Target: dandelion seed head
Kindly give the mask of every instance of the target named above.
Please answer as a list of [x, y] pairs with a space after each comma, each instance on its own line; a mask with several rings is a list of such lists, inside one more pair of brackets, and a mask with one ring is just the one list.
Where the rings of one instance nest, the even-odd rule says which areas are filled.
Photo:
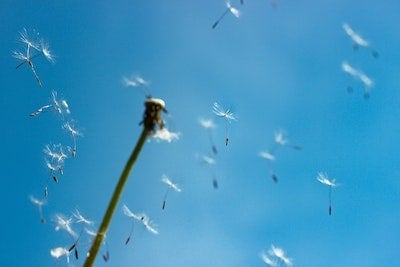
[[229, 1], [228, 2], [227, 0], [226, 5], [229, 10], [235, 17], [239, 18], [240, 14], [239, 10], [233, 7]]
[[60, 257], [65, 256], [67, 257], [67, 261], [69, 264], [69, 258], [70, 252], [67, 248], [61, 247], [57, 247], [50, 250], [50, 252], [51, 256], [57, 259], [62, 258]]
[[335, 179], [329, 179], [329, 178], [326, 173], [319, 172], [317, 176], [317, 180], [323, 184], [324, 184], [331, 187], [337, 187], [338, 185], [338, 183], [337, 185]]
[[274, 155], [267, 151], [263, 151], [259, 153], [259, 156], [268, 160], [273, 161], [276, 159]]
[[78, 209], [75, 209], [75, 212], [72, 213], [76, 220], [75, 222], [77, 223], [81, 223], [87, 225], [93, 225], [94, 223], [94, 222], [87, 219], [80, 213]]
[[373, 86], [373, 80], [365, 74], [360, 70], [356, 69], [350, 65], [346, 62], [343, 62], [342, 65], [342, 70], [352, 76], [359, 79], [367, 88], [369, 88]]
[[162, 177], [162, 182], [166, 184], [168, 187], [173, 189], [177, 192], [181, 192], [181, 190], [178, 186], [178, 185], [172, 182], [167, 176], [168, 175], [163, 174]]
[[286, 134], [283, 130], [279, 130], [275, 132], [274, 137], [274, 141], [278, 144], [283, 146], [287, 144], [288, 142], [288, 140], [286, 138]]
[[68, 121], [69, 122], [64, 123], [63, 128], [68, 132], [74, 137], [79, 136], [83, 136], [83, 134], [74, 126], [72, 122]]
[[19, 32], [20, 34], [20, 41], [28, 46], [28, 48], [31, 47], [37, 50], [40, 50], [39, 46], [33, 41], [29, 38], [27, 31], [24, 27], [23, 30]]
[[57, 100], [57, 91], [53, 90], [52, 93], [52, 104], [57, 113], [58, 113], [61, 115], [65, 114], [69, 114], [71, 113], [69, 107], [69, 106], [66, 100], [64, 99]]
[[55, 63], [55, 56], [51, 51], [49, 45], [49, 43], [44, 41], [45, 40], [41, 39], [40, 44], [40, 48], [42, 52], [46, 59], [52, 63]]
[[156, 226], [153, 221], [150, 220], [148, 216], [143, 216], [141, 222], [142, 220], [142, 222], [145, 227], [150, 233], [158, 235], [157, 234], [159, 233], [157, 229], [156, 230]]
[[373, 80], [366, 75], [362, 73], [361, 73], [359, 77], [360, 79], [367, 88], [368, 86], [368, 88], [373, 86]]
[[212, 165], [216, 164], [216, 162], [214, 158], [207, 156], [203, 156], [202, 159], [204, 162], [210, 165]]
[[286, 257], [284, 250], [278, 247], [276, 247], [273, 245], [271, 245], [271, 247], [269, 251], [268, 252], [271, 256], [275, 256], [276, 257], [287, 265], [290, 266], [292, 265], [292, 260]]
[[144, 79], [140, 76], [136, 76], [135, 78], [138, 84], [144, 86], [148, 86], [149, 84], [149, 82]]
[[125, 86], [128, 87], [135, 87], [139, 86], [138, 82], [134, 81], [136, 80], [131, 80], [125, 77], [123, 77], [123, 81]]
[[56, 168], [63, 165], [64, 161], [69, 157], [65, 154], [64, 150], [64, 147], [60, 144], [53, 144], [51, 145], [47, 144], [44, 149], [43, 152], [50, 158], [52, 163], [49, 164]]
[[68, 234], [74, 238], [77, 238], [78, 235], [77, 234], [72, 228], [72, 224], [73, 222], [72, 218], [66, 218], [64, 215], [60, 214], [56, 214], [54, 219], [56, 224], [55, 229], [56, 231], [63, 230], [67, 232]]
[[123, 204], [123, 207], [122, 205], [123, 212], [127, 217], [132, 218], [136, 220], [142, 221], [141, 220], [142, 218], [146, 216], [146, 215], [142, 213], [138, 214], [133, 213], [128, 207], [127, 205]]
[[164, 128], [165, 123], [161, 117], [161, 116], [163, 112], [167, 113], [166, 109], [165, 108], [165, 102], [161, 99], [154, 98], [150, 97], [147, 97], [145, 103], [144, 102], [145, 107], [145, 111], [143, 115], [143, 119], [141, 123], [139, 124], [143, 124], [145, 128], [148, 132], [153, 133], [156, 129], [156, 125], [160, 129]]
[[225, 110], [217, 103], [219, 102], [214, 102], [213, 106], [213, 110], [214, 114], [215, 114], [220, 117], [224, 117], [227, 121], [236, 120], [236, 119], [233, 113], [228, 109], [229, 110]]
[[205, 128], [207, 129], [211, 129], [216, 127], [216, 126], [213, 120], [211, 119], [206, 119], [200, 118], [199, 121], [200, 125]]
[[268, 256], [263, 250], [260, 254], [260, 257], [264, 263], [272, 267], [278, 267], [278, 264], [276, 260], [275, 261], [268, 257]]
[[52, 172], [54, 172], [58, 170], [58, 166], [60, 165], [55, 165], [47, 160], [46, 161], [46, 167]]
[[40, 200], [31, 195], [30, 194], [29, 198], [31, 202], [32, 203], [37, 206], [40, 207], [46, 204], [46, 201], [44, 200]]
[[124, 76], [123, 78], [123, 82], [126, 87], [137, 87], [142, 86], [146, 87], [149, 86], [149, 82], [145, 80], [145, 79], [138, 75], [133, 78], [128, 78]]
[[23, 61], [27, 61], [29, 59], [28, 56], [18, 51], [13, 51], [13, 57], [15, 58]]
[[153, 138], [157, 140], [158, 141], [165, 141], [169, 143], [176, 140], [179, 140], [180, 136], [180, 133], [178, 132], [173, 132], [169, 131], [166, 127], [162, 127], [164, 128], [158, 129], [150, 136]]
[[358, 34], [346, 23], [345, 22], [342, 26], [347, 35], [349, 36], [356, 45], [365, 47], [369, 46], [369, 42], [361, 37], [362, 36]]

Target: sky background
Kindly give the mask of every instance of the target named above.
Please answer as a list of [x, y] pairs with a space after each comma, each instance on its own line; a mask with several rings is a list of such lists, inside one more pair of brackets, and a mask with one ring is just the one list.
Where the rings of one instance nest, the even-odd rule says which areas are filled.
[[[0, 193], [2, 206], [0, 262], [2, 266], [81, 266], [89, 244], [87, 236], [79, 243], [79, 261], [72, 256], [68, 265], [64, 257], [58, 261], [51, 257], [50, 248], [71, 246], [72, 240], [64, 231], [55, 231], [54, 216], [59, 213], [69, 217], [76, 208], [98, 226], [118, 178], [141, 132], [140, 123], [144, 109], [145, 96], [140, 89], [124, 87], [123, 76], [140, 75], [150, 82], [149, 93], [165, 100], [169, 115], [163, 115], [170, 130], [181, 133], [179, 141], [170, 143], [151, 141], [146, 143], [133, 170], [109, 229], [107, 243], [110, 259], [106, 264], [99, 253], [95, 266], [265, 266], [258, 254], [273, 245], [283, 248], [296, 266], [400, 266], [398, 251], [400, 244], [400, 172], [399, 141], [400, 127], [399, 52], [400, 38], [398, 31], [400, 2], [393, 0], [382, 1], [276, 1], [277, 9], [267, 0], [232, 2], [241, 12], [239, 19], [228, 13], [214, 30], [210, 27], [226, 8], [224, 1], [85, 1], [4, 1], [0, 3], [1, 132], [2, 149], [0, 169], [2, 185]], [[49, 101], [52, 89], [68, 101], [71, 111], [69, 116], [84, 134], [78, 141], [77, 156], [65, 160], [64, 175], [59, 177], [59, 184], [49, 181], [49, 196], [43, 210], [47, 222], [42, 224], [36, 208], [29, 200], [30, 195], [41, 198], [48, 177], [43, 150], [47, 143], [71, 145], [71, 138], [61, 129], [62, 121], [53, 111], [33, 118], [28, 115]], [[19, 33], [24, 27], [32, 37], [34, 30], [47, 40], [56, 57], [56, 64], [51, 64], [42, 57], [33, 59], [44, 87], [39, 88], [27, 64], [16, 70], [17, 61], [11, 53], [24, 47], [19, 41]], [[268, 162], [258, 155], [273, 145], [274, 131], [284, 128], [291, 143], [302, 146], [302, 152], [285, 147], [278, 149], [273, 167], [279, 178], [278, 184], [272, 181]], [[122, 202], [135, 212], [145, 212], [157, 225], [159, 235], [154, 235], [135, 222], [131, 243], [124, 245], [131, 228], [131, 221], [122, 212]], [[361, 69], [373, 79], [375, 84], [368, 100], [363, 99], [363, 84], [342, 72], [341, 67], [343, 60]], [[353, 51], [351, 41], [341, 28], [345, 22], [367, 39], [380, 54], [378, 60], [372, 57], [370, 48]], [[213, 131], [213, 138], [218, 150], [213, 168], [203, 162], [200, 157], [213, 155], [206, 130], [199, 125], [199, 118], [213, 119], [217, 126]], [[215, 100], [232, 111], [238, 119], [229, 125], [230, 144], [225, 147], [225, 122], [211, 113]], [[320, 170], [341, 184], [332, 191], [333, 214], [328, 215], [328, 188], [315, 179]], [[184, 190], [180, 193], [169, 191], [166, 209], [161, 209], [166, 187], [160, 180], [165, 173]], [[212, 174], [217, 177], [219, 188], [213, 189]], [[347, 85], [353, 85], [354, 93], [348, 94]], [[82, 227], [74, 223], [73, 227], [78, 233]]]

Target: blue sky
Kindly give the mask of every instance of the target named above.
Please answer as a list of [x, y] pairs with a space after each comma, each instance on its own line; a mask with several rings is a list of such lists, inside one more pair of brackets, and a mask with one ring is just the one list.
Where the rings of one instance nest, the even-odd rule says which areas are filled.
[[[266, 0], [231, 2], [242, 13], [238, 19], [228, 13], [214, 30], [210, 27], [225, 9], [225, 1], [124, 1], [113, 3], [103, 1], [35, 2], [5, 0], [0, 5], [1, 82], [2, 160], [1, 166], [3, 215], [1, 220], [2, 254], [0, 262], [5, 266], [68, 266], [64, 257], [57, 261], [50, 256], [50, 248], [71, 246], [72, 240], [64, 231], [55, 231], [54, 215], [61, 214], [68, 216], [77, 208], [98, 226], [121, 171], [139, 136], [145, 97], [141, 89], [124, 87], [123, 76], [140, 75], [151, 82], [148, 90], [152, 95], [165, 100], [169, 114], [164, 116], [170, 130], [181, 133], [180, 140], [170, 143], [150, 141], [146, 143], [134, 168], [110, 227], [107, 239], [110, 260], [107, 264], [99, 256], [95, 266], [265, 266], [258, 254], [273, 244], [283, 248], [296, 266], [399, 266], [400, 213], [398, 206], [400, 195], [399, 124], [400, 114], [398, 17], [400, 6], [399, 1], [276, 1], [277, 9]], [[85, 136], [77, 138], [78, 148], [76, 157], [67, 159], [58, 183], [49, 182], [49, 196], [43, 210], [47, 222], [42, 224], [35, 206], [29, 200], [30, 194], [41, 199], [48, 176], [43, 151], [46, 144], [71, 145], [71, 138], [61, 129], [62, 119], [52, 111], [33, 118], [29, 114], [49, 101], [52, 89], [68, 101], [72, 113], [63, 119], [73, 119]], [[50, 64], [42, 56], [33, 60], [44, 87], [39, 88], [27, 64], [15, 70], [18, 61], [11, 54], [23, 47], [19, 40], [19, 33], [24, 27], [32, 37], [34, 31], [47, 40], [56, 57], [56, 64]], [[291, 143], [303, 146], [301, 152], [283, 146], [276, 153], [276, 160], [272, 165], [279, 178], [278, 184], [271, 181], [269, 163], [258, 155], [273, 145], [274, 131], [284, 128]], [[122, 202], [135, 212], [145, 212], [157, 225], [159, 235], [154, 235], [135, 223], [131, 243], [124, 245], [132, 224], [122, 211]], [[363, 99], [363, 84], [342, 72], [341, 67], [343, 60], [362, 70], [375, 81], [369, 100]], [[369, 47], [353, 51], [351, 41], [341, 27], [346, 22], [370, 42], [381, 56], [373, 59]], [[213, 138], [218, 150], [212, 170], [201, 159], [202, 155], [213, 156], [206, 130], [199, 125], [199, 118], [213, 119], [217, 126], [213, 131]], [[232, 111], [238, 119], [229, 125], [230, 144], [225, 147], [225, 122], [211, 112], [215, 100]], [[333, 214], [328, 216], [328, 188], [315, 179], [320, 170], [341, 184], [332, 191]], [[182, 188], [182, 192], [169, 192], [166, 209], [161, 209], [166, 187], [160, 180], [165, 173]], [[70, 257], [70, 266], [81, 266], [88, 247], [87, 237], [79, 245], [80, 260]], [[217, 190], [212, 187], [213, 172], [220, 186]], [[354, 89], [352, 94], [345, 89], [351, 84]], [[75, 231], [80, 232], [80, 225], [73, 224]]]

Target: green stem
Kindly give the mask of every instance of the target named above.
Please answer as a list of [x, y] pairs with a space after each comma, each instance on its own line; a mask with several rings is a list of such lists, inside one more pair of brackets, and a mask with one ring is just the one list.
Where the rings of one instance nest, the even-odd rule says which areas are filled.
[[145, 142], [148, 135], [148, 130], [143, 126], [143, 130], [131, 155], [127, 162], [118, 182], [115, 189], [110, 201], [107, 209], [102, 221], [100, 227], [94, 240], [88, 256], [83, 266], [88, 267], [93, 266], [97, 254], [102, 244], [110, 223], [113, 215], [123, 191], [125, 185], [127, 181], [131, 170]]

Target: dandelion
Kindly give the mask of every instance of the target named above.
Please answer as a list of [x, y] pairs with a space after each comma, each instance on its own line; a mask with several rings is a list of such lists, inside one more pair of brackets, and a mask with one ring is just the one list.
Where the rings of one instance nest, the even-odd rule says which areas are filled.
[[68, 234], [72, 239], [76, 239], [78, 236], [78, 234], [72, 229], [73, 219], [72, 217], [68, 218], [67, 218], [62, 214], [56, 214], [54, 219], [56, 224], [55, 229], [57, 231], [63, 230], [68, 233]]
[[143, 86], [145, 87], [149, 86], [149, 82], [145, 80], [145, 79], [140, 76], [136, 76], [132, 79], [125, 77], [123, 77], [123, 82], [126, 87], [139, 87]]
[[269, 167], [270, 171], [269, 172], [272, 179], [276, 184], [278, 181], [278, 177], [272, 167], [272, 163], [276, 160], [276, 152], [277, 148], [282, 147], [289, 147], [295, 150], [301, 150], [302, 148], [298, 145], [291, 145], [287, 137], [287, 133], [283, 130], [279, 130], [274, 132], [274, 142], [271, 149], [260, 152], [259, 151], [259, 156], [267, 160], [270, 166]]
[[[342, 66], [341, 66], [343, 71], [353, 77], [360, 80], [364, 85], [364, 97], [365, 99], [369, 98], [371, 88], [374, 84], [373, 80], [365, 74], [360, 70], [353, 67], [349, 64], [346, 62], [342, 62]], [[352, 91], [352, 88], [350, 86], [350, 91], [348, 87], [348, 91], [350, 92]]]
[[277, 266], [279, 266], [283, 263], [288, 266], [292, 266], [293, 265], [292, 260], [285, 255], [286, 254], [284, 250], [278, 247], [276, 247], [273, 245], [271, 245], [271, 247], [269, 251], [268, 250], [269, 255], [275, 257], [276, 259]]
[[205, 163], [205, 164], [210, 168], [212, 176], [212, 181], [213, 187], [214, 189], [218, 189], [218, 183], [215, 172], [216, 172], [215, 169], [216, 161], [214, 157], [204, 155], [202, 156], [201, 157], [201, 162]]
[[69, 260], [70, 251], [66, 248], [62, 247], [57, 247], [50, 250], [50, 253], [52, 257], [58, 260], [65, 255], [68, 265], [70, 261]]
[[301, 150], [302, 148], [300, 146], [296, 145], [290, 145], [288, 139], [286, 138], [287, 134], [282, 130], [277, 130], [274, 135], [274, 139], [275, 143], [281, 146], [288, 146], [296, 150]]
[[204, 155], [202, 158], [203, 162], [204, 162], [209, 165], [213, 165], [217, 163], [216, 162], [214, 158], [207, 156]]
[[20, 40], [26, 47], [24, 52], [16, 51], [13, 52], [13, 57], [21, 61], [16, 67], [17, 70], [21, 66], [26, 63], [32, 71], [39, 86], [42, 87], [42, 83], [36, 71], [33, 61], [33, 59], [37, 57], [42, 55], [49, 61], [53, 63], [55, 62], [55, 57], [52, 53], [49, 47], [49, 44], [42, 39], [39, 41], [34, 41], [29, 38], [28, 34], [25, 28], [20, 32]]
[[47, 60], [52, 63], [55, 63], [55, 56], [51, 51], [49, 45], [49, 43], [44, 41], [45, 40], [41, 39], [40, 44], [40, 49], [42, 53]]
[[16, 70], [26, 62], [30, 68], [40, 88], [41, 86], [42, 88], [42, 83], [36, 71], [34, 64], [32, 60], [35, 57], [30, 54], [30, 46], [28, 46], [26, 52], [26, 54], [24, 54], [20, 52], [14, 51], [13, 53], [13, 57], [21, 61], [23, 61], [22, 62], [16, 66]]
[[79, 223], [83, 225], [90, 225], [93, 223], [92, 222], [83, 217], [77, 209], [76, 210], [72, 216], [67, 218], [67, 217], [62, 214], [57, 214], [55, 217], [55, 221], [56, 225], [55, 230], [57, 231], [61, 230], [65, 231], [69, 235], [72, 240], [72, 244], [68, 248], [68, 252], [70, 252], [74, 251], [74, 255], [77, 260], [79, 258], [78, 249], [78, 245], [83, 232], [85, 228], [86, 227], [82, 227], [79, 234], [71, 227], [75, 223]]
[[278, 267], [278, 263], [276, 259], [271, 259], [265, 251], [262, 251], [260, 254], [260, 258], [261, 258], [263, 262], [269, 266], [274, 267]]
[[89, 220], [82, 215], [76, 207], [75, 212], [72, 213], [74, 218], [77, 220], [74, 222], [79, 223], [85, 225], [93, 225], [94, 223], [94, 222]]
[[40, 200], [31, 195], [30, 194], [29, 198], [32, 203], [33, 204], [37, 207], [39, 214], [41, 223], [45, 223], [46, 221], [46, 219], [44, 217], [42, 208], [46, 203], [46, 201], [44, 200]]
[[71, 121], [64, 123], [65, 124], [61, 127], [64, 129], [70, 134], [73, 140], [73, 142], [72, 153], [71, 153], [73, 157], [75, 157], [77, 152], [77, 145], [76, 138], [79, 136], [83, 136], [83, 134], [74, 126], [72, 121]]
[[362, 36], [358, 34], [346, 23], [345, 22], [342, 26], [347, 35], [349, 36], [354, 43], [354, 49], [356, 49], [360, 46], [363, 47], [367, 47], [369, 46], [369, 42], [362, 37]]
[[214, 102], [213, 107], [213, 113], [219, 117], [224, 118], [226, 123], [226, 137], [225, 142], [226, 146], [227, 146], [229, 142], [228, 131], [228, 124], [233, 120], [237, 120], [233, 113], [229, 110], [230, 109], [225, 110], [216, 102]]
[[46, 182], [45, 189], [45, 197], [49, 196], [48, 195], [48, 191], [49, 181], [52, 178], [54, 182], [58, 183], [58, 177], [57, 172], [61, 175], [63, 175], [64, 174], [63, 167], [65, 161], [68, 157], [65, 153], [65, 148], [60, 144], [47, 144], [44, 149], [46, 166], [49, 172], [49, 176]]
[[338, 185], [335, 180], [336, 179], [329, 179], [329, 178], [326, 173], [319, 172], [317, 176], [317, 180], [323, 184], [328, 186], [329, 188], [329, 205], [328, 212], [330, 216], [332, 213], [331, 196], [331, 192], [333, 187], [337, 187]]
[[78, 237], [75, 238], [73, 243], [69, 248], [68, 250], [70, 253], [73, 249], [74, 250], [74, 254], [76, 259], [80, 258], [79, 257], [78, 250], [78, 244], [80, 240], [82, 234], [85, 228], [85, 225], [89, 226], [93, 224], [93, 222], [84, 217], [79, 211], [78, 209], [75, 209], [75, 212], [72, 213], [73, 218], [75, 219], [74, 223], [81, 224], [82, 224], [82, 227]]
[[283, 263], [287, 266], [292, 266], [293, 264], [292, 260], [286, 256], [284, 250], [280, 248], [273, 245], [271, 245], [271, 247], [268, 251], [268, 252], [263, 251], [260, 253], [260, 257], [265, 264], [272, 267], [277, 267], [282, 266]]
[[278, 182], [278, 178], [274, 171], [273, 172], [272, 163], [276, 158], [274, 154], [273, 154], [269, 151], [261, 151], [260, 153], [259, 151], [259, 156], [267, 160], [269, 164], [270, 174], [271, 177], [274, 182], [276, 183]]
[[[145, 111], [143, 115], [143, 119], [140, 123], [140, 125], [143, 124], [146, 130], [150, 133], [154, 133], [156, 130], [156, 126], [158, 126], [158, 129], [163, 129], [165, 125], [165, 123], [161, 117], [162, 112], [167, 113], [167, 111], [165, 108], [165, 102], [161, 99], [154, 98], [148, 97], [145, 102], [145, 107], [146, 107]], [[164, 135], [169, 136], [170, 131], [167, 131], [163, 133]]]
[[217, 154], [217, 149], [213, 139], [212, 129], [216, 127], [216, 126], [213, 120], [209, 119], [202, 119], [202, 117], [199, 121], [200, 125], [207, 130], [208, 135], [212, 150], [214, 154]]
[[227, 13], [231, 13], [233, 15], [237, 18], [239, 18], [240, 14], [239, 10], [235, 8], [231, 5], [229, 1], [227, 1], [226, 4], [226, 9], [222, 15], [216, 20], [212, 26], [212, 29], [215, 29], [219, 23], [225, 16]]
[[[370, 43], [359, 34], [352, 29], [349, 24], [345, 23], [342, 26], [343, 29], [348, 36], [349, 36], [353, 43], [353, 48], [354, 50], [358, 50], [359, 47], [366, 47], [364, 48], [370, 47]], [[374, 50], [372, 50], [371, 54], [374, 58], [378, 58], [380, 56], [379, 55], [378, 51]]]
[[259, 156], [263, 158], [268, 160], [269, 161], [273, 161], [275, 160], [275, 156], [269, 152], [267, 151], [263, 151], [259, 153]]
[[63, 116], [66, 114], [71, 114], [68, 103], [65, 99], [58, 99], [57, 93], [58, 92], [53, 90], [52, 93], [52, 98], [50, 103], [43, 106], [39, 108], [35, 111], [29, 114], [31, 115], [29, 116], [33, 117], [37, 116], [46, 111], [50, 108], [53, 108], [54, 111], [61, 116]]
[[122, 207], [124, 215], [132, 219], [132, 223], [130, 232], [125, 242], [126, 246], [130, 241], [132, 236], [133, 231], [134, 221], [136, 220], [142, 223], [143, 226], [150, 232], [154, 234], [158, 234], [158, 231], [153, 224], [153, 223], [146, 214], [142, 213], [138, 214], [133, 213], [128, 207], [127, 205], [123, 204], [123, 207]]
[[31, 38], [29, 38], [28, 33], [26, 29], [27, 28], [23, 28], [23, 30], [19, 32], [20, 34], [20, 40], [22, 43], [27, 45], [27, 47], [31, 47], [37, 50], [39, 50], [39, 47], [37, 43], [31, 40]]
[[45, 153], [45, 158], [46, 166], [49, 172], [49, 175], [45, 186], [44, 193], [45, 197], [47, 197], [49, 192], [48, 193], [49, 179], [53, 179], [54, 182], [58, 183], [58, 174], [62, 175], [64, 174], [64, 170], [63, 168], [65, 160], [69, 157], [64, 152], [65, 148], [60, 144], [50, 144], [52, 145], [47, 144], [43, 150], [43, 153]]
[[128, 217], [132, 219], [131, 229], [129, 235], [126, 240], [125, 242], [125, 246], [126, 245], [130, 242], [133, 231], [134, 224], [134, 220], [142, 221], [143, 217], [144, 219], [144, 214], [136, 214], [131, 211], [124, 203], [122, 209], [123, 209], [123, 213]]
[[142, 222], [146, 229], [147, 230], [151, 233], [154, 234], [158, 234], [158, 230], [156, 229], [156, 225], [154, 223], [148, 216], [144, 214], [142, 221]]
[[[141, 134], [123, 170], [110, 200], [104, 216], [100, 225], [99, 231], [98, 231], [90, 249], [89, 254], [85, 261], [84, 266], [93, 266], [96, 256], [104, 238], [104, 235], [107, 231], [113, 215], [130, 174], [132, 168], [148, 136], [155, 132], [157, 128], [161, 129], [164, 128], [164, 122], [161, 116], [163, 112], [167, 112], [165, 108], [165, 102], [161, 99], [159, 99], [148, 97], [145, 102], [145, 110], [143, 115], [143, 119], [140, 123], [143, 127]], [[158, 233], [152, 223], [147, 216], [143, 216], [142, 222], [148, 231], [154, 233]], [[104, 260], [108, 259], [103, 256]]]
[[164, 174], [162, 175], [162, 179], [161, 181], [167, 185], [167, 189], [165, 194], [164, 196], [162, 208], [163, 210], [165, 209], [166, 201], [168, 193], [169, 192], [171, 188], [175, 191], [177, 192], [181, 192], [181, 190], [178, 186], [178, 185], [174, 183]]

